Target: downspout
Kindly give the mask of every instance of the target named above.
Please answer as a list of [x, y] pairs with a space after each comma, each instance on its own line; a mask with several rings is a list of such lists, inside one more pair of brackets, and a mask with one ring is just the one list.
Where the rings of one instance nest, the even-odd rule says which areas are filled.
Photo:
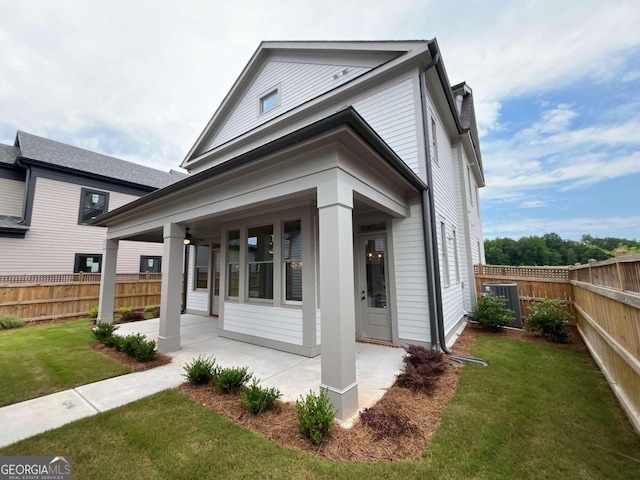
[[487, 366], [487, 362], [479, 358], [463, 356], [453, 356], [451, 350], [447, 348], [445, 335], [439, 266], [439, 254], [437, 244], [437, 234], [434, 227], [436, 219], [435, 214], [433, 190], [433, 180], [428, 125], [428, 117], [426, 97], [426, 72], [437, 64], [441, 58], [439, 52], [436, 52], [431, 61], [419, 71], [420, 94], [426, 158], [426, 166], [427, 188], [421, 191], [422, 203], [422, 211], [426, 259], [427, 281], [429, 292], [429, 313], [431, 319], [435, 318], [436, 322], [430, 321], [432, 345], [432, 349], [436, 350], [440, 348], [445, 354], [450, 355], [449, 359], [461, 363], [465, 361]]
[[31, 167], [26, 165], [26, 172], [24, 188], [23, 201], [22, 213], [22, 217], [17, 223], [21, 225], [25, 225], [27, 219], [28, 199], [29, 186], [31, 179]]
[[187, 309], [187, 298], [188, 280], [189, 258], [190, 244], [186, 244], [184, 247], [183, 279], [182, 302], [181, 314], [185, 314]]
[[419, 71], [421, 108], [426, 158], [426, 177], [427, 189], [421, 192], [422, 202], [422, 210], [426, 263], [426, 269], [430, 322], [431, 345], [434, 350], [439, 349], [448, 354], [452, 353], [446, 346], [446, 342], [444, 338], [444, 332], [440, 278], [437, 245], [437, 236], [434, 228], [435, 222], [435, 215], [432, 185], [433, 181], [428, 126], [428, 117], [426, 95], [426, 72], [440, 61], [440, 53], [436, 52], [431, 61]]

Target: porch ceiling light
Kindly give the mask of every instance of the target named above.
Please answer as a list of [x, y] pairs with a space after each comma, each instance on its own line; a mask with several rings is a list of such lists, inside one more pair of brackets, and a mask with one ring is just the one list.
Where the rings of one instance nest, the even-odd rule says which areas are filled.
[[190, 245], [192, 240], [192, 238], [189, 232], [188, 233], [188, 229], [186, 229], [185, 237], [183, 243], [184, 241], [184, 245]]

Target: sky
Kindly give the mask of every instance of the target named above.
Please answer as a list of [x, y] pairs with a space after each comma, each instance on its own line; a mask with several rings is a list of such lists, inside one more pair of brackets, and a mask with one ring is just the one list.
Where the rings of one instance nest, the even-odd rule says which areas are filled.
[[438, 39], [451, 84], [465, 81], [473, 89], [486, 182], [480, 193], [485, 238], [527, 236], [555, 232], [566, 238], [579, 239], [582, 234], [640, 239], [640, 1], [525, 1], [460, 0], [456, 2], [407, 0], [237, 1], [93, 0], [0, 0], [0, 143], [13, 144], [17, 129], [164, 170], [177, 168], [262, 40], [319, 40]]

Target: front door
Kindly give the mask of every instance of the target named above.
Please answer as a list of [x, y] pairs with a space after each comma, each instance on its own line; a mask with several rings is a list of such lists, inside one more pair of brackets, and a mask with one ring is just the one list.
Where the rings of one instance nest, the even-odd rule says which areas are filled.
[[392, 341], [391, 322], [387, 288], [387, 262], [386, 235], [376, 235], [374, 236], [360, 237], [360, 296], [362, 316], [361, 321], [361, 337], [385, 341]]

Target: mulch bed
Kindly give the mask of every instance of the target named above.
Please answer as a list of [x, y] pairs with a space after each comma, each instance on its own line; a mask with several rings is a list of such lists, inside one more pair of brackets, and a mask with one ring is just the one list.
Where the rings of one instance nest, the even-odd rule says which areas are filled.
[[92, 349], [121, 363], [126, 365], [131, 368], [134, 372], [144, 371], [170, 363], [173, 359], [169, 356], [158, 352], [152, 361], [146, 362], [139, 362], [134, 358], [123, 352], [119, 352], [114, 349], [99, 342], [93, 342], [89, 345]]
[[[358, 421], [349, 429], [334, 424], [329, 442], [319, 447], [314, 445], [299, 433], [297, 426], [297, 414], [295, 404], [278, 402], [276, 409], [254, 416], [243, 407], [238, 395], [225, 395], [214, 386], [196, 386], [186, 383], [180, 387], [191, 399], [222, 416], [263, 436], [285, 447], [318, 455], [326, 458], [353, 461], [370, 461], [420, 458], [439, 424], [442, 411], [445, 406], [453, 397], [457, 388], [460, 365], [451, 363], [446, 371], [437, 381], [433, 394], [415, 392], [393, 385], [376, 405], [376, 409], [382, 409], [389, 412], [399, 412], [410, 421], [409, 429], [398, 438], [381, 438], [372, 429]], [[475, 340], [475, 334], [465, 330], [454, 346], [454, 353], [461, 355], [469, 355], [471, 347]]]

